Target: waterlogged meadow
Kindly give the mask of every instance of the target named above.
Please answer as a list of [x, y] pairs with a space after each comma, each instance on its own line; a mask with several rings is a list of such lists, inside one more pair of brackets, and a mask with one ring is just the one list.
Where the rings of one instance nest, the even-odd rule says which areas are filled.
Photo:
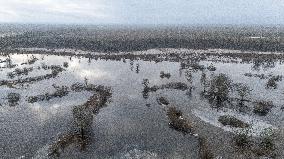
[[204, 159], [217, 158], [283, 158], [284, 96], [284, 72], [283, 55], [275, 53], [263, 53], [222, 50], [153, 49], [147, 51], [112, 53], [113, 54], [84, 52], [77, 50], [60, 50], [38, 49], [19, 49], [0, 55], [0, 154], [1, 158], [150, 158], [200, 158]]

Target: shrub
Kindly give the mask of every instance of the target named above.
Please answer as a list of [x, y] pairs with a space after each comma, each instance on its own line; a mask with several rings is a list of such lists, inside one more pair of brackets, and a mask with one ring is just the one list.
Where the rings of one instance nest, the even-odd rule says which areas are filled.
[[267, 81], [266, 88], [271, 88], [276, 89], [277, 87], [277, 82], [282, 81], [282, 76], [278, 75], [277, 76], [273, 76]]
[[17, 68], [12, 72], [10, 72], [6, 75], [10, 78], [14, 78], [15, 76], [28, 75], [29, 72], [33, 71], [33, 67], [27, 68], [26, 67], [22, 69], [18, 68]]
[[168, 80], [171, 76], [171, 74], [170, 73], [166, 73], [163, 71], [160, 72], [160, 77], [163, 78], [168, 78]]
[[168, 105], [169, 103], [168, 99], [164, 97], [161, 97], [157, 98], [158, 103], [162, 105]]
[[210, 71], [216, 71], [216, 68], [211, 62], [210, 66], [209, 66], [206, 68]]
[[193, 79], [192, 72], [190, 70], [186, 70], [185, 73], [186, 80], [191, 84], [192, 84], [192, 77]]
[[142, 92], [143, 98], [146, 99], [149, 97], [149, 90], [150, 92], [149, 88], [150, 90], [149, 85], [149, 80], [147, 79], [143, 79], [143, 80], [142, 84], [144, 88]]
[[10, 106], [14, 106], [18, 104], [18, 102], [20, 99], [20, 94], [16, 93], [9, 93], [7, 96], [8, 102]]
[[273, 102], [269, 101], [258, 101], [254, 107], [253, 111], [256, 115], [257, 114], [261, 116], [264, 116], [268, 114], [268, 113], [271, 109], [273, 106]]
[[270, 78], [267, 83], [266, 86], [266, 88], [271, 88], [276, 89], [277, 88], [277, 84], [274, 78]]
[[52, 71], [51, 75], [54, 77], [55, 77], [61, 72], [65, 70], [60, 66], [53, 65], [50, 67]]
[[224, 125], [225, 126], [229, 125], [230, 126], [238, 128], [244, 128], [249, 127], [249, 124], [246, 123], [232, 116], [226, 115], [222, 116], [220, 116], [218, 120], [218, 121]]
[[166, 84], [158, 85], [160, 86], [156, 85], [152, 86], [153, 87], [148, 87], [149, 82], [147, 81], [143, 81], [144, 89], [145, 89], [149, 92], [154, 92], [159, 90], [160, 89], [175, 89], [184, 91], [188, 89], [188, 88], [187, 84], [180, 82], [171, 82]]
[[71, 90], [76, 92], [80, 92], [86, 89], [84, 88], [86, 87], [85, 84], [77, 82], [71, 85]]
[[147, 79], [143, 79], [143, 82], [142, 83], [144, 87], [148, 87], [149, 85], [149, 80]]
[[69, 90], [67, 89], [70, 89], [66, 86], [63, 86], [59, 87], [55, 86], [53, 87], [57, 90], [55, 92], [50, 94], [51, 93], [47, 93], [43, 95], [32, 96], [28, 97], [27, 101], [30, 103], [34, 103], [39, 101], [48, 100], [49, 100], [53, 98], [57, 98], [57, 97], [61, 98], [69, 94]]
[[63, 67], [67, 68], [69, 66], [68, 62], [64, 62], [63, 65]]
[[192, 63], [190, 66], [193, 70], [198, 71], [196, 70], [201, 70], [201, 71], [205, 69], [205, 66], [201, 65], [197, 63]]
[[55, 90], [54, 94], [52, 94], [52, 96], [62, 98], [64, 96], [68, 95], [69, 91], [67, 90], [70, 89], [66, 86], [64, 86], [56, 88], [56, 92]]
[[34, 56], [32, 55], [31, 59], [28, 60], [28, 64], [34, 64], [38, 59]]

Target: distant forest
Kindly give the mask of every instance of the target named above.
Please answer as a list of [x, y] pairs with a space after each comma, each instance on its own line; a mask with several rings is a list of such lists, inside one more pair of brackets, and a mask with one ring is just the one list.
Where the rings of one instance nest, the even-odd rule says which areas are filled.
[[155, 48], [179, 48], [202, 49], [216, 48], [225, 49], [249, 50], [260, 51], [284, 51], [284, 28], [279, 26], [270, 27], [258, 26], [197, 26], [187, 27], [167, 26], [153, 27], [147, 26], [143, 27], [135, 26], [99, 26], [91, 25], [87, 26], [73, 25], [28, 25], [2, 24], [0, 27], [0, 47], [2, 50], [14, 48], [26, 48], [30, 47], [47, 48], [67, 48], [103, 52], [135, 51], [140, 50], [145, 50]]

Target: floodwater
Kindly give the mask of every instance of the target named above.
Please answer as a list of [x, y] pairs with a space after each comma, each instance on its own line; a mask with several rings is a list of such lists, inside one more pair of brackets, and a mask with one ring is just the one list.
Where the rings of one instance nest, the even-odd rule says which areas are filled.
[[[210, 60], [210, 58], [199, 62], [200, 65], [208, 66], [212, 64], [216, 67], [215, 71], [204, 70], [208, 78], [221, 73], [227, 74], [234, 83], [246, 83], [252, 90], [248, 98], [253, 101], [259, 100], [273, 101], [274, 106], [267, 116], [259, 116], [251, 111], [243, 112], [234, 109], [226, 108], [219, 110], [212, 109], [207, 100], [200, 97], [200, 93], [203, 89], [200, 82], [201, 70], [182, 69], [180, 62], [171, 62], [167, 61], [159, 62], [139, 60], [125, 60], [115, 61], [99, 59], [97, 60], [79, 57], [48, 55], [25, 55], [15, 54], [10, 56], [12, 63], [18, 65], [13, 68], [6, 68], [6, 62], [1, 63], [0, 76], [2, 80], [12, 80], [6, 75], [17, 68], [34, 67], [28, 75], [15, 76], [14, 79], [38, 76], [47, 74], [51, 72], [40, 67], [44, 65], [59, 65], [63, 66], [63, 62], [68, 62], [68, 67], [56, 77], [31, 83], [18, 84], [14, 87], [0, 86], [0, 154], [1, 158], [48, 158], [48, 146], [57, 140], [59, 136], [69, 131], [72, 126], [72, 110], [74, 106], [85, 103], [92, 94], [86, 91], [78, 92], [72, 92], [61, 98], [54, 98], [47, 101], [39, 101], [32, 104], [27, 102], [28, 97], [54, 92], [55, 88], [52, 85], [69, 87], [76, 82], [108, 86], [112, 88], [112, 96], [106, 107], [102, 108], [94, 118], [92, 126], [92, 140], [85, 151], [73, 147], [63, 152], [60, 158], [194, 158], [199, 158], [199, 142], [196, 136], [182, 133], [170, 128], [165, 106], [158, 104], [157, 97], [165, 97], [170, 101], [170, 105], [175, 107], [182, 111], [184, 115], [203, 128], [196, 130], [196, 134], [205, 134], [204, 129], [216, 131], [225, 135], [235, 133], [236, 129], [228, 126], [223, 126], [218, 121], [218, 117], [222, 115], [231, 115], [252, 125], [252, 136], [259, 136], [266, 128], [283, 129], [284, 110], [282, 110], [284, 81], [279, 81], [277, 90], [264, 88], [268, 79], [261, 79], [257, 77], [248, 77], [243, 75], [246, 73], [284, 76], [284, 65], [277, 60], [272, 67], [257, 67], [252, 63], [233, 63]], [[151, 86], [164, 84], [172, 82], [182, 82], [192, 87], [192, 91], [166, 89], [148, 93], [148, 98], [143, 97], [143, 79], [148, 79]], [[8, 93], [20, 93], [20, 102], [15, 106], [9, 106], [7, 99]], [[219, 156], [228, 157], [227, 150], [216, 150]], [[160, 71], [171, 74], [171, 78], [160, 78]], [[23, 64], [33, 57], [39, 58], [34, 64]], [[5, 60], [8, 56], [0, 56], [0, 60]], [[213, 145], [218, 146], [223, 143], [215, 143], [216, 139]], [[233, 92], [230, 96], [237, 96]]]

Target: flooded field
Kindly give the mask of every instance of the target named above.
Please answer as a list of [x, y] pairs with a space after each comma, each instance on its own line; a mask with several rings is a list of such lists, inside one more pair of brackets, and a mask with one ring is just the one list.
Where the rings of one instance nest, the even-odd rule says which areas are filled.
[[35, 49], [17, 51], [10, 53], [3, 53], [0, 57], [0, 154], [1, 158], [142, 158], [225, 158], [284, 158], [283, 146], [284, 110], [284, 79], [284, 55], [273, 53], [259, 54], [255, 53], [218, 50], [156, 49], [146, 51], [111, 54], [96, 54]]

